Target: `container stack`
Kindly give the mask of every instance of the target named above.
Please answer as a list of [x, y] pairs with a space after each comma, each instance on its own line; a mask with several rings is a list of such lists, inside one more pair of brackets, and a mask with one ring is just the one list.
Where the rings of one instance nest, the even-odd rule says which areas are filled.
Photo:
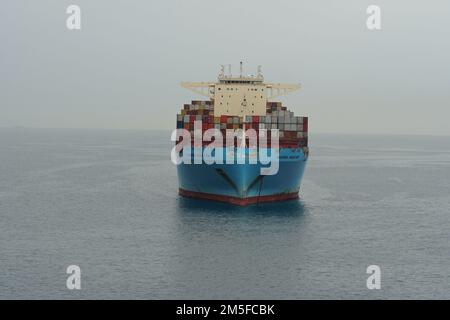
[[[248, 115], [244, 117], [223, 115], [219, 117], [214, 117], [214, 110], [213, 101], [192, 101], [192, 104], [185, 104], [180, 114], [177, 115], [177, 128], [183, 128], [190, 131], [193, 138], [194, 130], [194, 121], [202, 121], [202, 131], [209, 129], [217, 129], [221, 130], [224, 138], [226, 137], [225, 129], [255, 129], [259, 135], [259, 129], [267, 129], [268, 139], [270, 143], [270, 129], [279, 129], [279, 139], [280, 147], [285, 148], [307, 148], [308, 144], [308, 117], [296, 116], [279, 102], [267, 102], [266, 111], [266, 116], [254, 116]], [[209, 142], [204, 143], [209, 145]]]

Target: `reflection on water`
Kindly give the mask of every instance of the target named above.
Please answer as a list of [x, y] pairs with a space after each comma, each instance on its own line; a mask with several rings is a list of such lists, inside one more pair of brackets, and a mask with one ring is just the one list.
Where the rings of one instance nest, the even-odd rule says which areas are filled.
[[179, 222], [180, 232], [189, 232], [189, 226], [197, 230], [203, 226], [206, 232], [217, 229], [222, 233], [232, 227], [234, 233], [239, 230], [247, 232], [257, 227], [261, 230], [272, 232], [274, 228], [284, 228], [283, 233], [293, 232], [297, 236], [299, 227], [304, 228], [307, 221], [309, 221], [309, 210], [300, 200], [290, 200], [281, 202], [265, 203], [251, 205], [243, 207], [225, 203], [184, 197], [180, 196], [176, 199], [176, 218]]
[[248, 296], [268, 296], [281, 282], [287, 291], [294, 290], [292, 282], [279, 273], [287, 267], [295, 269], [295, 264], [287, 266], [286, 262], [294, 258], [307, 261], [310, 254], [308, 239], [309, 211], [301, 201], [294, 200], [241, 207], [218, 202], [179, 197], [177, 200], [176, 229], [177, 238], [174, 244], [174, 253], [179, 262], [170, 266], [169, 271], [180, 289], [179, 295], [183, 298], [228, 298]]
[[204, 200], [179, 196], [177, 200], [177, 205], [179, 214], [185, 214], [189, 213], [197, 215], [208, 214], [221, 215], [223, 214], [233, 216], [245, 215], [246, 216], [264, 216], [268, 217], [272, 216], [283, 217], [299, 217], [304, 215], [306, 209], [303, 203], [297, 199], [279, 202], [263, 203], [256, 204], [243, 207], [220, 202]]

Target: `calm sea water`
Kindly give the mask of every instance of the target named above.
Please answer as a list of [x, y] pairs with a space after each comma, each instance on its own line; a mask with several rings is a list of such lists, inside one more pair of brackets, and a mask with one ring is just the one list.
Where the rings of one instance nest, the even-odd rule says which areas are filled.
[[[450, 298], [450, 137], [310, 135], [311, 154], [301, 190], [303, 200], [241, 208], [228, 205], [180, 198], [177, 194], [176, 168], [170, 161], [170, 132], [134, 131], [18, 129], [0, 129], [0, 298], [48, 298], [215, 299], [285, 299], [358, 298], [371, 299], [388, 298]], [[80, 265], [82, 273], [82, 290], [69, 291], [66, 287], [66, 267], [72, 264]], [[374, 264], [381, 267], [381, 290], [368, 290], [366, 268]]]

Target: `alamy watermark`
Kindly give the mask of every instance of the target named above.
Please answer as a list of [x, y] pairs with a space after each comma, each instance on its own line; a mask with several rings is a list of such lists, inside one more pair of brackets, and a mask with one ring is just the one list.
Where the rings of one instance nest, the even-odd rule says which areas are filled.
[[381, 30], [381, 9], [379, 6], [375, 5], [371, 5], [367, 7], [366, 12], [369, 15], [366, 21], [366, 25], [369, 30]]
[[[189, 164], [200, 164], [205, 163], [209, 165], [214, 164], [245, 164], [247, 158], [249, 164], [257, 164], [258, 160], [263, 165], [270, 165], [267, 167], [261, 167], [260, 171], [261, 175], [274, 175], [278, 173], [279, 167], [279, 129], [270, 129], [270, 148], [267, 143], [268, 133], [268, 129], [259, 129], [259, 136], [255, 129], [226, 129], [225, 149], [223, 143], [224, 141], [222, 132], [218, 129], [208, 129], [202, 135], [202, 121], [194, 121], [194, 130], [193, 147], [192, 144], [192, 136], [190, 131], [185, 129], [177, 129], [172, 132], [171, 141], [179, 141], [173, 148], [171, 152], [171, 159], [174, 164], [178, 165], [182, 163]], [[211, 142], [205, 147], [203, 147], [203, 142]], [[248, 147], [245, 141], [248, 139]], [[235, 146], [235, 139], [238, 140]], [[192, 155], [192, 148], [194, 152]]]
[[75, 265], [71, 265], [67, 267], [66, 272], [69, 276], [66, 281], [66, 285], [67, 289], [72, 290], [80, 290], [81, 288], [81, 270], [79, 266]]
[[[81, 10], [80, 6], [72, 4], [68, 6], [66, 10], [66, 14], [69, 14], [66, 21], [66, 25], [67, 29], [72, 30], [81, 30]], [[366, 10], [366, 13], [370, 16], [368, 16], [366, 21], [366, 25], [369, 30], [381, 30], [381, 10], [380, 6], [376, 5], [369, 5]]]
[[366, 285], [369, 290], [377, 289], [381, 289], [381, 268], [377, 265], [371, 265], [367, 267], [366, 272], [366, 273], [371, 275], [367, 278]]
[[80, 30], [81, 28], [81, 10], [79, 6], [77, 5], [71, 5], [67, 7], [66, 12], [69, 16], [66, 21], [66, 25], [67, 29], [72, 30]]

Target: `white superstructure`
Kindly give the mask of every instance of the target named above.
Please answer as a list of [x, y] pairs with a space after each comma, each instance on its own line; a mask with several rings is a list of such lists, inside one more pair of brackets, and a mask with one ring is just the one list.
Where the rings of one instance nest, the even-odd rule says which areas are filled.
[[266, 106], [268, 100], [288, 93], [300, 89], [300, 84], [284, 84], [264, 83], [260, 65], [256, 76], [252, 75], [243, 76], [242, 71], [242, 61], [240, 67], [240, 74], [237, 78], [231, 75], [231, 67], [230, 65], [228, 75], [225, 75], [225, 66], [222, 66], [217, 82], [181, 82], [182, 87], [189, 89], [200, 95], [208, 97], [214, 101], [214, 116], [218, 117], [222, 115], [241, 116], [249, 115], [260, 116], [266, 115]]

